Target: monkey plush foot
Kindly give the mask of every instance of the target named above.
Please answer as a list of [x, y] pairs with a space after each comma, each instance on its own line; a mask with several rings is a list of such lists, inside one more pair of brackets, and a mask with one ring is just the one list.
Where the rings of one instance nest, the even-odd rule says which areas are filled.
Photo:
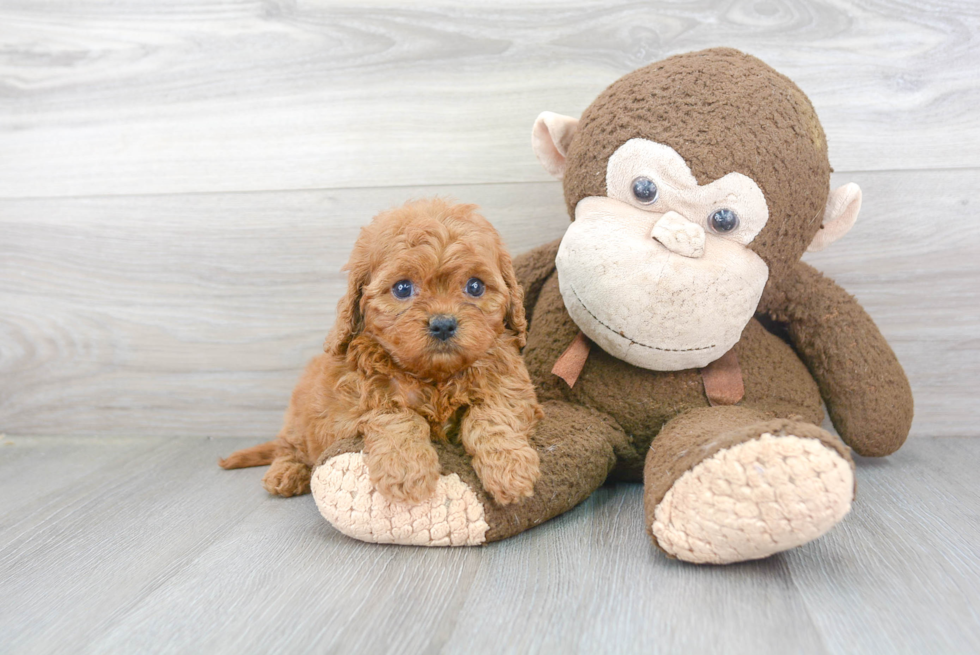
[[363, 453], [351, 452], [332, 457], [315, 470], [311, 482], [312, 493], [322, 515], [339, 531], [353, 538], [366, 542], [432, 546], [471, 546], [485, 543], [488, 526], [483, 505], [474, 492], [455, 474], [440, 476], [433, 496], [419, 503], [398, 502], [385, 497], [372, 485]]
[[[817, 438], [804, 438], [786, 433], [767, 433], [716, 452], [680, 476], [654, 508], [650, 531], [657, 545], [672, 557], [691, 562], [721, 564], [762, 558], [806, 543], [826, 533], [849, 512], [854, 489], [852, 463], [836, 449]], [[806, 426], [810, 431], [820, 428]]]
[[433, 441], [442, 473], [438, 480], [434, 496], [416, 504], [388, 500], [371, 482], [360, 438], [341, 439], [330, 446], [321, 456], [312, 476], [311, 490], [321, 514], [340, 532], [365, 542], [439, 546], [465, 546], [494, 542], [518, 534], [570, 509], [585, 499], [602, 484], [615, 463], [614, 443], [620, 447], [627, 437], [610, 419], [593, 410], [557, 401], [543, 403], [544, 415], [529, 440], [539, 459], [540, 476], [535, 483], [532, 496], [501, 505], [484, 486], [462, 444], [448, 440]]

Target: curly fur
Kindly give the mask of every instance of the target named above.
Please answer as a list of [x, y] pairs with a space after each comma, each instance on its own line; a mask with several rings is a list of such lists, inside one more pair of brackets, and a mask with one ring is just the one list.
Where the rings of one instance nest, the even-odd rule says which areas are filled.
[[[522, 291], [515, 276], [511, 260], [494, 228], [469, 205], [452, 205], [441, 199], [421, 200], [378, 215], [360, 234], [345, 270], [349, 271], [347, 292], [338, 305], [336, 324], [325, 341], [324, 353], [311, 361], [293, 393], [283, 427], [276, 440], [234, 453], [220, 464], [227, 469], [272, 463], [262, 482], [270, 493], [286, 497], [308, 492], [312, 469], [322, 452], [338, 439], [363, 436], [368, 469], [373, 483], [385, 495], [398, 501], [419, 502], [432, 495], [441, 469], [432, 439], [460, 439], [483, 485], [499, 504], [509, 504], [531, 495], [539, 473], [539, 456], [529, 444], [529, 434], [542, 413], [519, 351], [527, 340]], [[451, 315], [458, 321], [457, 334], [445, 342], [429, 334], [429, 319], [436, 315]], [[418, 291], [410, 300], [399, 300], [390, 292], [394, 283], [408, 278]], [[465, 294], [465, 284], [474, 276], [485, 282], [485, 292], [478, 299]]]

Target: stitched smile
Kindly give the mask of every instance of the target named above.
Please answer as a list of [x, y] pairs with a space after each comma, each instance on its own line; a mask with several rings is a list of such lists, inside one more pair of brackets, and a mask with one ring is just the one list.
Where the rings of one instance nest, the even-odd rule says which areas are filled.
[[627, 336], [621, 331], [615, 330], [600, 319], [594, 314], [582, 300], [573, 286], [568, 285], [572, 292], [581, 305], [599, 324], [616, 334], [638, 346], [663, 352], [688, 352], [708, 350], [716, 347], [715, 345], [711, 345], [703, 347], [680, 349], [659, 348], [638, 342]]

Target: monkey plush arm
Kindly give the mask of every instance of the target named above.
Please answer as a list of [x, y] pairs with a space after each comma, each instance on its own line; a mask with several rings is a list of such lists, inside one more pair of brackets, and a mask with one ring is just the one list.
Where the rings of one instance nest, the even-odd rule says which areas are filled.
[[833, 423], [845, 442], [862, 456], [884, 456], [896, 451], [904, 442], [909, 432], [913, 414], [913, 398], [907, 378], [894, 353], [870, 317], [855, 299], [832, 281], [805, 263], [799, 262], [791, 273], [768, 287], [759, 308], [776, 320], [787, 324], [791, 340], [817, 382]]
[[541, 246], [515, 257], [513, 261], [516, 277], [518, 282], [524, 290], [524, 307], [528, 326], [531, 322], [533, 310], [541, 290], [545, 282], [555, 269], [555, 260], [561, 239]]

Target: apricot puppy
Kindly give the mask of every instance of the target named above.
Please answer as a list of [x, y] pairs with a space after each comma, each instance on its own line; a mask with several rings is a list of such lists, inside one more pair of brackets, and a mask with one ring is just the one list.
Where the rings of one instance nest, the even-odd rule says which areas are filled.
[[539, 473], [539, 457], [527, 438], [542, 413], [520, 353], [527, 337], [522, 292], [497, 231], [470, 205], [454, 205], [432, 198], [381, 213], [361, 231], [345, 270], [349, 271], [347, 294], [339, 301], [336, 322], [325, 343], [324, 353], [311, 360], [293, 393], [281, 431], [275, 440], [236, 452], [219, 463], [225, 469], [272, 464], [262, 483], [270, 493], [286, 497], [310, 492], [311, 471], [323, 451], [338, 438], [362, 436], [370, 478], [381, 493], [394, 500], [417, 503], [433, 495], [441, 469], [432, 439], [460, 439], [483, 485], [499, 504], [509, 504], [531, 495]]

